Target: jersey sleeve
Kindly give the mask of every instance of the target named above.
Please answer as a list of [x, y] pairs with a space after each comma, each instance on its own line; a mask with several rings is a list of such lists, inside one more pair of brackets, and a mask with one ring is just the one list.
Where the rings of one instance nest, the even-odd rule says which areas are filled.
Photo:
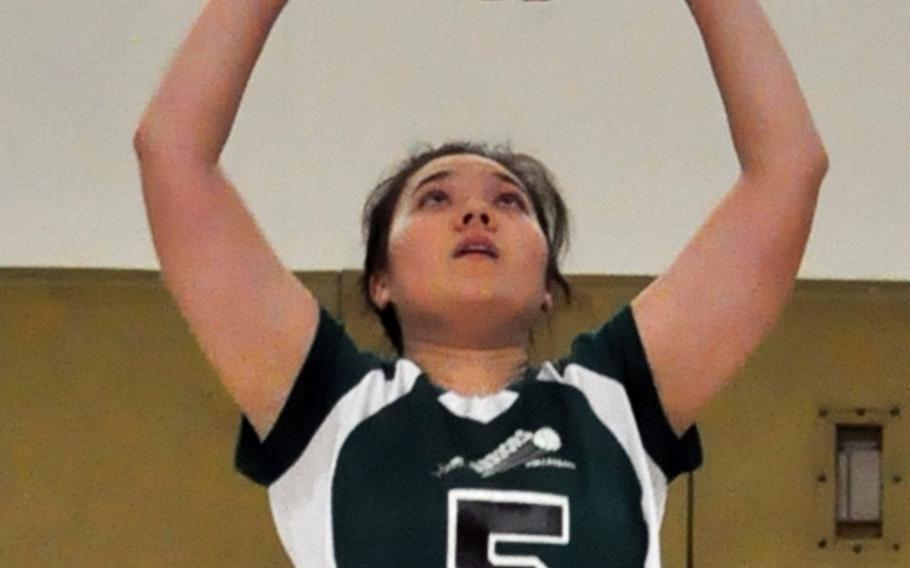
[[274, 425], [264, 440], [260, 440], [246, 416], [242, 416], [235, 458], [235, 466], [240, 472], [261, 485], [269, 485], [280, 477], [301, 455], [325, 418], [339, 400], [373, 369], [383, 366], [383, 360], [371, 353], [358, 349], [343, 326], [320, 305], [317, 329], [313, 343]]
[[611, 319], [599, 328], [579, 335], [574, 339], [567, 363], [574, 362], [600, 374], [617, 380], [622, 383], [627, 393], [645, 449], [662, 470], [669, 482], [679, 475], [697, 469], [703, 461], [700, 437], [696, 425], [691, 426], [681, 438], [676, 435], [663, 409], [632, 311], [631, 306], [627, 304], [613, 315]]

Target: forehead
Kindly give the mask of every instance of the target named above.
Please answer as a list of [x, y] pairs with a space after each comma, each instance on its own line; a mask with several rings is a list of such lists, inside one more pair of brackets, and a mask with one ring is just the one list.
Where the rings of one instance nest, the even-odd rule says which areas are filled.
[[465, 153], [443, 156], [430, 161], [414, 173], [408, 180], [405, 187], [405, 191], [411, 190], [428, 177], [443, 171], [456, 172], [467, 172], [484, 174], [491, 173], [510, 178], [520, 187], [524, 189], [518, 179], [506, 168], [494, 160], [474, 154]]

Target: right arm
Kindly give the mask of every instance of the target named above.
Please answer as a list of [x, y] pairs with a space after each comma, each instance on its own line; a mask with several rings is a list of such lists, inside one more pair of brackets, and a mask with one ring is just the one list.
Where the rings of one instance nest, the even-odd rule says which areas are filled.
[[236, 190], [217, 165], [254, 65], [286, 0], [210, 0], [181, 46], [135, 132], [133, 144], [139, 161], [144, 201], [164, 281], [209, 362], [262, 439], [271, 429], [307, 356], [318, 322], [318, 303], [311, 293], [284, 267], [269, 246]]

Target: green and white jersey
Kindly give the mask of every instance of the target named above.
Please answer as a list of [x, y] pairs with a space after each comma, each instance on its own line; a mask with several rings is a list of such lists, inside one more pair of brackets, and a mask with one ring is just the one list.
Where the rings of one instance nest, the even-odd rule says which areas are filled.
[[342, 326], [322, 308], [314, 344], [272, 431], [261, 443], [245, 417], [242, 421], [236, 459], [238, 470], [266, 487], [278, 533], [294, 565], [308, 567], [496, 567], [660, 567], [660, 529], [670, 480], [701, 465], [699, 433], [694, 425], [681, 439], [675, 435], [662, 410], [629, 305], [624, 307], [602, 327], [574, 338], [569, 356], [535, 367], [500, 393], [483, 397], [463, 397], [436, 387], [412, 360], [385, 359], [358, 349]]

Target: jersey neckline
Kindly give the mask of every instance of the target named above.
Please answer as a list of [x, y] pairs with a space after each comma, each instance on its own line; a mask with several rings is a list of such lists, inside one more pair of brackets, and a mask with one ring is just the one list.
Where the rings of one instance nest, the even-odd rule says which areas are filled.
[[409, 359], [407, 360], [415, 365], [419, 371], [417, 380], [425, 383], [437, 397], [448, 394], [452, 394], [467, 399], [484, 399], [496, 397], [506, 391], [511, 391], [515, 393], [520, 393], [525, 384], [535, 379], [540, 371], [540, 367], [528, 364], [525, 370], [501, 389], [497, 391], [480, 395], [463, 395], [435, 384], [431, 379], [429, 374], [421, 368], [413, 361]]

